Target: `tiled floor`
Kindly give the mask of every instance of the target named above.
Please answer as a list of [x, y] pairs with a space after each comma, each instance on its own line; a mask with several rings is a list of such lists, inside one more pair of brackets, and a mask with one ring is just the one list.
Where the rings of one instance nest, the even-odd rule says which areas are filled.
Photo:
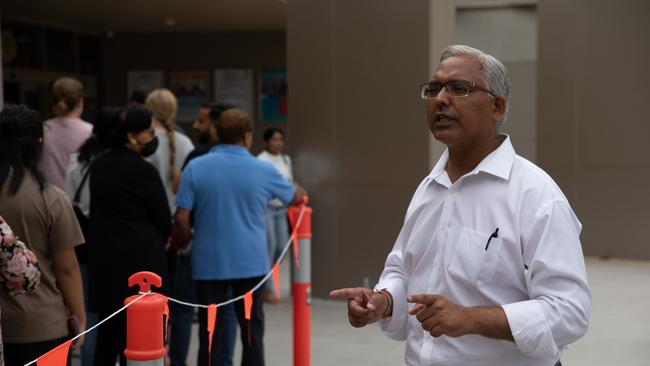
[[[586, 336], [563, 353], [562, 360], [565, 366], [619, 365], [624, 366], [650, 366], [650, 261], [608, 260], [589, 258], [586, 263], [593, 294], [593, 307], [591, 327]], [[321, 299], [313, 299], [312, 304], [312, 336], [311, 340], [312, 366], [345, 365], [370, 365], [375, 366], [403, 364], [404, 343], [389, 340], [374, 326], [358, 329], [348, 326], [344, 302]], [[285, 263], [281, 275], [283, 302], [281, 306], [266, 305], [266, 326], [265, 341], [267, 365], [292, 365], [292, 313], [291, 300], [287, 295], [289, 278]], [[197, 339], [195, 323], [188, 365], [196, 366]], [[236, 351], [235, 365], [239, 364], [241, 349], [238, 344]]]
[[[586, 262], [593, 295], [593, 307], [591, 327], [586, 336], [564, 352], [562, 358], [564, 366], [590, 366], [599, 365], [650, 366], [650, 262], [619, 260], [605, 260], [590, 258]], [[344, 302], [314, 299], [312, 303], [312, 365], [370, 365], [374, 366], [403, 364], [404, 343], [389, 340], [374, 326], [358, 329], [348, 326]], [[286, 298], [282, 307], [266, 305], [267, 332], [265, 338], [267, 365], [292, 365], [292, 320], [290, 299]], [[192, 353], [196, 352], [197, 343], [195, 337], [192, 342]], [[240, 347], [236, 352], [236, 366], [239, 361]], [[192, 356], [188, 361], [188, 365], [196, 365]], [[285, 276], [283, 282], [289, 282]]]

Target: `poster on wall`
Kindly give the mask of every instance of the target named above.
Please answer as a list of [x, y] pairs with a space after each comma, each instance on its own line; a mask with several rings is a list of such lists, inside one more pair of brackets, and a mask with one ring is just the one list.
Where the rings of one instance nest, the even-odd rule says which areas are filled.
[[286, 70], [262, 70], [261, 75], [260, 118], [261, 122], [286, 122], [287, 118], [287, 74]]
[[224, 103], [230, 104], [245, 111], [250, 114], [253, 119], [255, 118], [254, 103], [254, 70], [250, 69], [216, 69], [214, 75], [214, 93], [216, 101]]
[[163, 87], [164, 81], [164, 75], [162, 70], [135, 70], [133, 71], [128, 71], [127, 76], [127, 95], [125, 100], [131, 97], [131, 96], [135, 90], [139, 90], [147, 94], [154, 89]]
[[189, 122], [194, 121], [202, 104], [206, 103], [209, 98], [208, 93], [209, 75], [209, 71], [204, 70], [198, 71], [174, 71], [170, 73], [170, 89], [175, 95], [178, 101], [177, 122]]

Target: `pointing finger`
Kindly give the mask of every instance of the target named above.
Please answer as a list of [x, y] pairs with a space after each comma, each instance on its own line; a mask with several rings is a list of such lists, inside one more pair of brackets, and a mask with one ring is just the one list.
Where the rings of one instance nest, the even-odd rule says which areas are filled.
[[411, 295], [407, 296], [407, 302], [412, 303], [427, 305], [433, 304], [439, 297], [439, 295], [431, 294], [418, 294], [414, 295]]
[[329, 297], [335, 299], [345, 299], [354, 298], [357, 293], [358, 293], [356, 289], [352, 288], [343, 288], [345, 289], [340, 289], [334, 290], [329, 293]]

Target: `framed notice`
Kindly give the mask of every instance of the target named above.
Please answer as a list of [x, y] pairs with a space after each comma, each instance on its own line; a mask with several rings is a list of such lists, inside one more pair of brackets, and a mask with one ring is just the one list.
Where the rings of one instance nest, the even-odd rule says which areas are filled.
[[262, 70], [260, 78], [261, 89], [260, 102], [260, 120], [263, 122], [286, 122], [287, 118], [287, 75], [286, 70]]
[[140, 90], [147, 94], [154, 89], [163, 87], [164, 83], [164, 73], [160, 70], [136, 70], [127, 72], [127, 97], [125, 100], [129, 98], [135, 90]]
[[219, 69], [214, 71], [214, 95], [217, 102], [230, 104], [245, 111], [250, 114], [253, 119], [255, 118], [254, 97], [254, 69]]
[[178, 104], [177, 121], [182, 122], [191, 122], [195, 119], [202, 104], [206, 103], [208, 98], [209, 71], [205, 70], [199, 71], [174, 71], [170, 73], [170, 88], [177, 98]]

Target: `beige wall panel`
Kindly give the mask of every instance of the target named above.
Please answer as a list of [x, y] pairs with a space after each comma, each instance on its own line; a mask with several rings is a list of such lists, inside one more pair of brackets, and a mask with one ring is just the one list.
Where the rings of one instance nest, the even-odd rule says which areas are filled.
[[288, 3], [288, 22], [289, 116], [291, 127], [292, 151], [297, 176], [310, 192], [314, 209], [313, 294], [324, 297], [331, 288], [361, 285], [364, 277], [376, 281], [400, 228], [408, 201], [418, 182], [428, 173], [428, 132], [424, 115], [424, 104], [418, 100], [418, 85], [429, 79], [429, 2], [417, 2], [407, 6], [399, 2], [370, 0], [350, 2], [313, 0]]
[[333, 105], [332, 51], [331, 34], [331, 6], [327, 1], [319, 2], [291, 2], [287, 8], [287, 50], [289, 115], [295, 177], [308, 191], [310, 198], [310, 206], [314, 208], [312, 220], [312, 230], [314, 234], [312, 241], [312, 285], [314, 289], [326, 289], [332, 286], [331, 276], [337, 272], [338, 241], [336, 224], [338, 195], [337, 178], [337, 158], [335, 148], [336, 129], [332, 122], [335, 109]]
[[642, 174], [628, 167], [616, 167], [610, 168], [602, 166], [593, 167], [581, 166], [578, 170], [577, 184], [580, 188], [574, 201], [574, 207], [583, 225], [583, 232], [582, 239], [584, 251], [592, 255], [640, 258], [650, 258], [650, 249], [648, 233], [648, 211], [650, 207], [650, 196], [648, 192], [650, 185], [650, 174]]
[[537, 136], [537, 93], [537, 81], [536, 77], [537, 69], [537, 64], [534, 62], [514, 62], [504, 64], [510, 72], [511, 85], [510, 96], [510, 109], [508, 118], [500, 131], [511, 136], [514, 147], [519, 154], [534, 162], [536, 161], [536, 147], [534, 146]]
[[539, 1], [539, 117], [538, 132], [540, 165], [550, 173], [565, 191], [583, 224], [583, 243], [585, 254], [650, 259], [649, 236], [644, 230], [650, 220], [650, 149], [647, 139], [650, 134], [650, 126], [645, 108], [650, 97], [650, 90], [646, 87], [650, 82], [650, 48], [646, 47], [650, 26], [647, 17], [650, 12], [650, 2], [637, 0], [619, 1], [593, 0], [563, 1]]
[[386, 257], [392, 248], [401, 228], [405, 212], [415, 187], [408, 184], [395, 185], [391, 184], [364, 184], [345, 184], [339, 185], [339, 204], [337, 210], [337, 227], [342, 237], [339, 242], [346, 244], [338, 248], [336, 281], [349, 286], [362, 286], [364, 276], [370, 279], [371, 285], [375, 284], [382, 270]]

